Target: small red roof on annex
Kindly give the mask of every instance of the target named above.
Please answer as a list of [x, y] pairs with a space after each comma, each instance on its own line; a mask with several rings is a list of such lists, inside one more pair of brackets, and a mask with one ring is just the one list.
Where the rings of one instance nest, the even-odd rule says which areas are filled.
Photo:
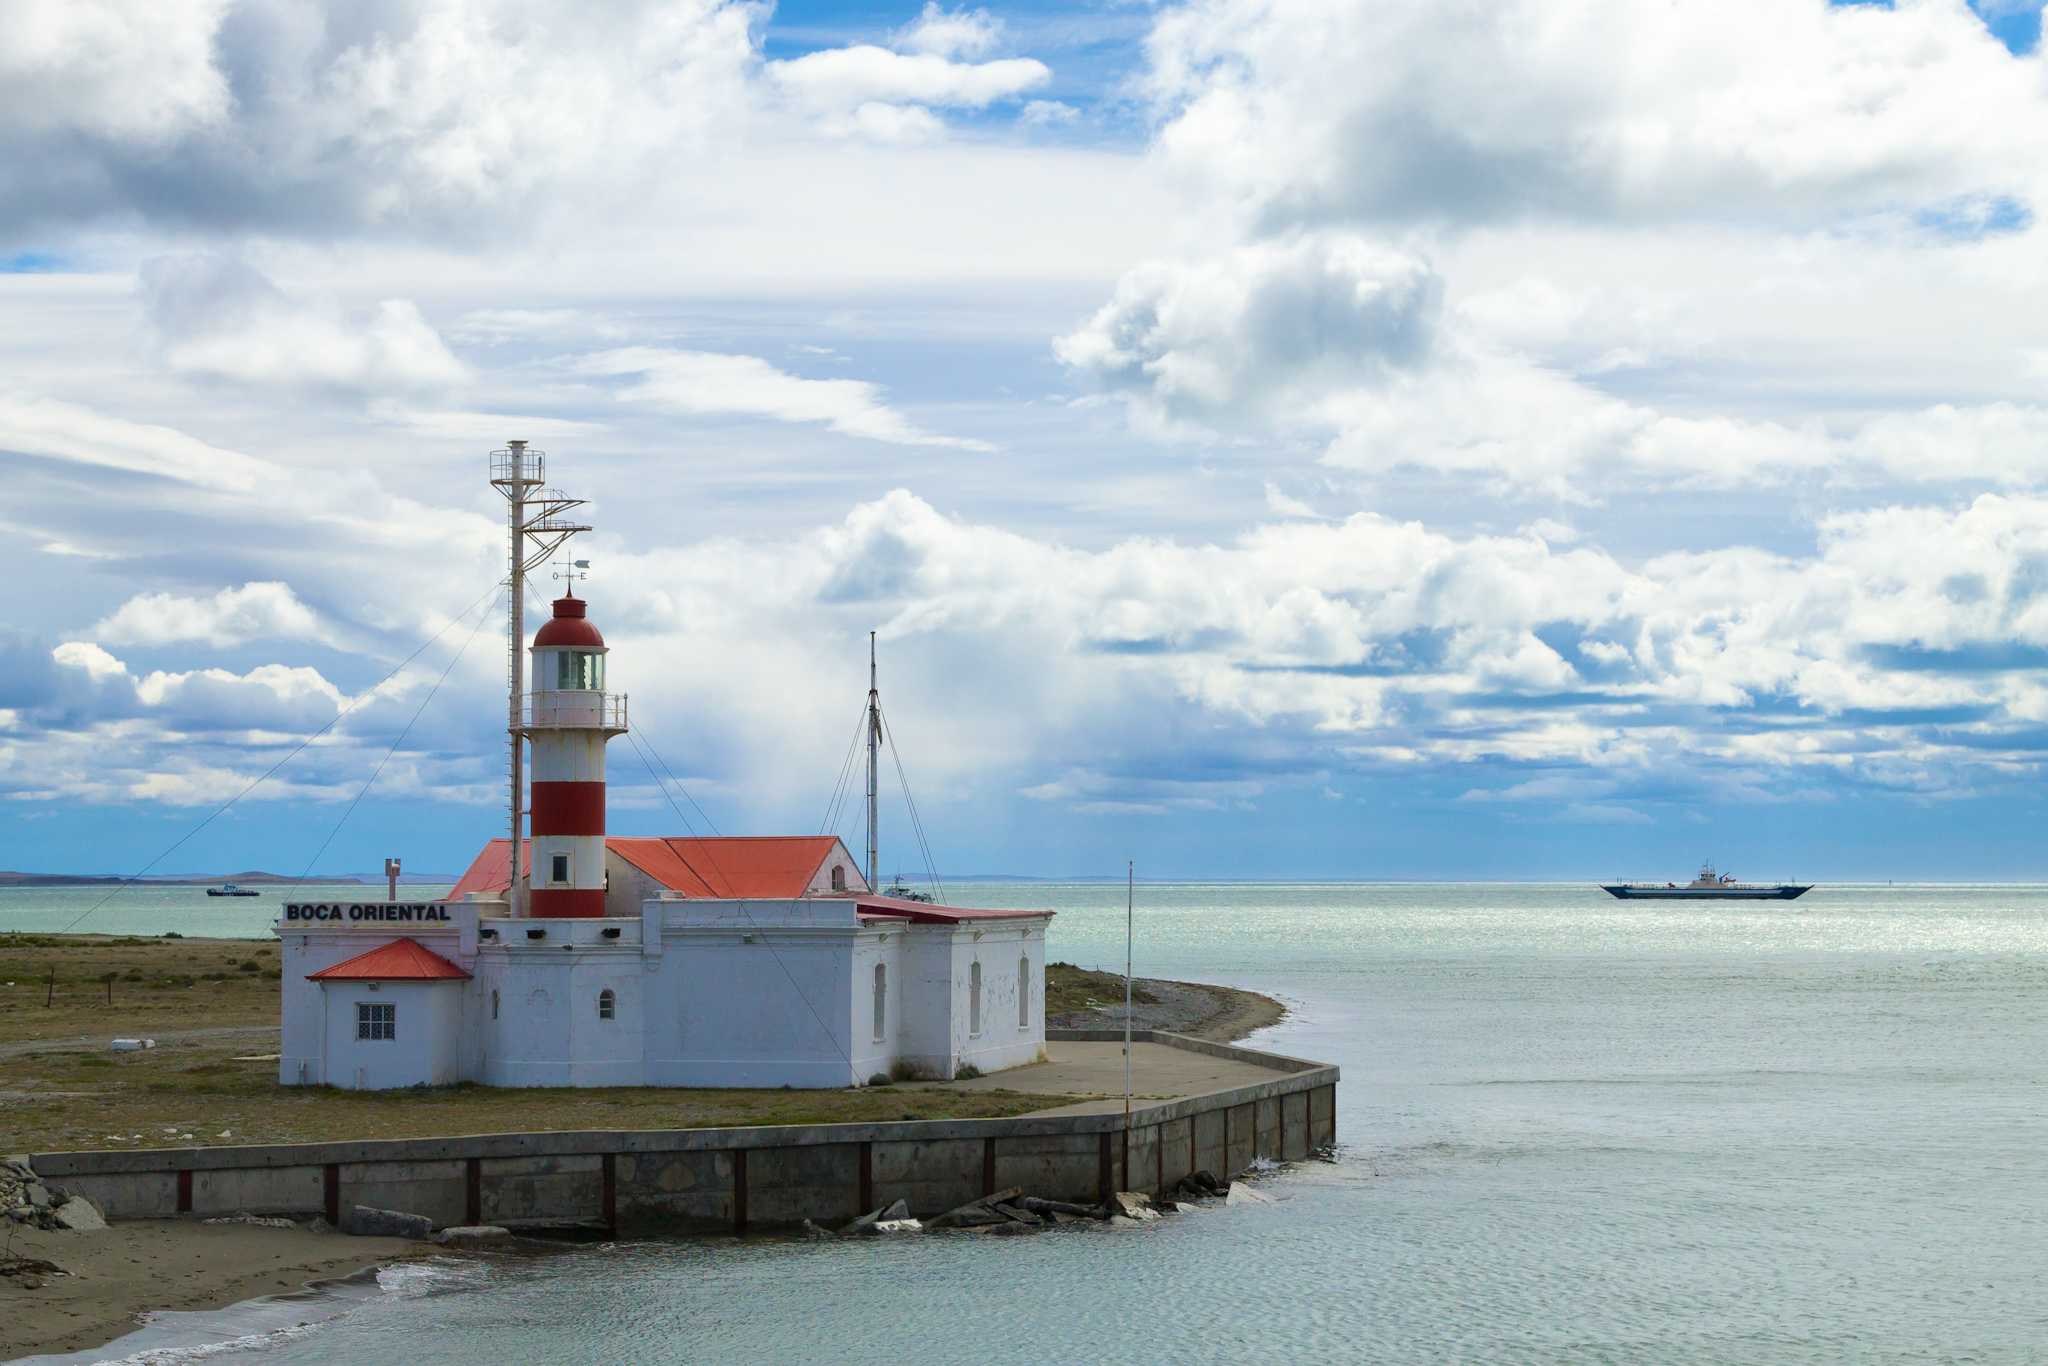
[[1050, 919], [1055, 913], [1050, 910], [965, 908], [886, 896], [861, 894], [856, 896], [856, 914], [862, 919], [905, 919], [915, 923], [931, 923], [940, 924], [999, 919]]
[[428, 981], [469, 979], [471, 975], [452, 962], [410, 938], [400, 938], [308, 975], [307, 981], [394, 981], [399, 980]]

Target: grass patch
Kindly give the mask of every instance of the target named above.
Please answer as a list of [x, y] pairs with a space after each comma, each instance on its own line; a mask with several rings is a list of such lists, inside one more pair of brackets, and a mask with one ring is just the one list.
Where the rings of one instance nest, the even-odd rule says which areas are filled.
[[[0, 935], [0, 1043], [38, 1043], [30, 1054], [0, 1057], [0, 1112], [10, 1151], [49, 1151], [417, 1137], [581, 1129], [644, 1129], [1001, 1117], [1071, 1104], [1085, 1096], [893, 1086], [836, 1090], [500, 1089], [468, 1085], [400, 1092], [357, 1092], [278, 1085], [276, 1061], [236, 1059], [276, 1051], [274, 1036], [178, 1039], [179, 1033], [220, 1028], [276, 1028], [279, 1005], [280, 954], [274, 941]], [[116, 1054], [79, 1048], [80, 1038], [103, 1040], [111, 1034], [157, 1037], [155, 1049]], [[105, 1004], [112, 973], [113, 1006]]]
[[[1070, 963], [1048, 963], [1046, 970], [1046, 1013], [1049, 1020], [1059, 1016], [1084, 1012], [1105, 1005], [1121, 1006], [1124, 999], [1124, 980], [1121, 975], [1081, 969]], [[1132, 998], [1135, 1004], [1156, 1004], [1158, 997], [1134, 982]]]

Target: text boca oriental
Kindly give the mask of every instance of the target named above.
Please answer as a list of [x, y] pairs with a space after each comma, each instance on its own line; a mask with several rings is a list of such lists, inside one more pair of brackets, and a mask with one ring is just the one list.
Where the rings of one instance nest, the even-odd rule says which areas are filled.
[[287, 903], [283, 908], [285, 922], [351, 921], [360, 922], [433, 923], [446, 923], [451, 920], [446, 906], [433, 903]]

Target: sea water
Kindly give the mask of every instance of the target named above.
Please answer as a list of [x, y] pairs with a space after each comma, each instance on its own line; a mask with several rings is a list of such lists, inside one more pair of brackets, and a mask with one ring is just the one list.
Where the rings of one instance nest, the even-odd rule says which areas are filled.
[[[1069, 1227], [1018, 1240], [952, 1236], [814, 1244], [770, 1238], [621, 1243], [487, 1262], [452, 1294], [370, 1294], [290, 1336], [243, 1336], [250, 1354], [307, 1362], [1066, 1361], [2032, 1361], [2048, 1357], [2048, 1122], [2048, 888], [1828, 886], [1794, 902], [1628, 904], [1584, 885], [1139, 885], [1137, 972], [1250, 986], [1283, 999], [1292, 1015], [1249, 1043], [1341, 1065], [1336, 1161], [1291, 1165], [1254, 1183], [1272, 1202], [1222, 1206], [1135, 1228]], [[1123, 964], [1123, 887], [991, 883], [947, 888], [955, 903], [1053, 907], [1050, 956], [1104, 968]], [[219, 934], [218, 912], [190, 897], [192, 920], [167, 903], [152, 928]], [[29, 926], [31, 893], [0, 893], [0, 929]]]

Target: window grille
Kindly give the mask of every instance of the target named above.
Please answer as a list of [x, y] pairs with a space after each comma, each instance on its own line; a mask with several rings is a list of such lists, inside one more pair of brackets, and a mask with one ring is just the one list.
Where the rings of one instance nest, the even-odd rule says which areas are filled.
[[395, 1003], [380, 1003], [358, 1002], [357, 1007], [357, 1040], [382, 1041], [395, 1040]]
[[598, 1017], [602, 1020], [611, 1020], [615, 1018], [616, 999], [613, 990], [605, 989], [599, 993], [597, 1005]]

